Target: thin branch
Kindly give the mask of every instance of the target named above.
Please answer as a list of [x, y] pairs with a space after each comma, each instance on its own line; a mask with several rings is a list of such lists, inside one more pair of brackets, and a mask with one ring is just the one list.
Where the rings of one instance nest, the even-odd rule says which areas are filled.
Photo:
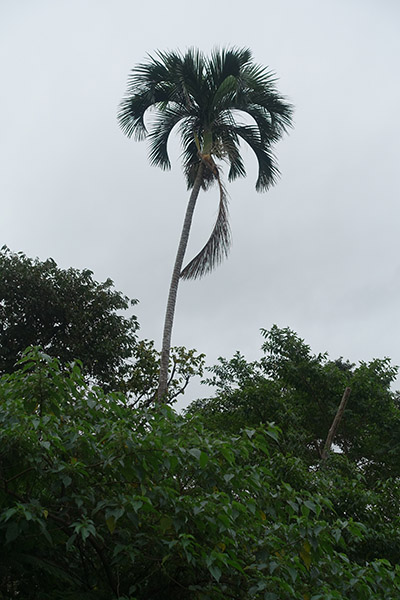
[[35, 467], [31, 467], [27, 468], [21, 472], [15, 475], [9, 479], [8, 480], [4, 480], [5, 485], [7, 486], [9, 483], [25, 474], [35, 469], [33, 468]]
[[351, 392], [351, 387], [346, 387], [336, 414], [330, 429], [323, 449], [322, 456], [322, 461], [326, 460], [328, 456], [335, 436], [347, 404], [347, 402]]
[[175, 359], [173, 357], [173, 365], [172, 369], [171, 374], [168, 380], [167, 384], [168, 388], [169, 386], [172, 381], [175, 374], [176, 370], [177, 363]]

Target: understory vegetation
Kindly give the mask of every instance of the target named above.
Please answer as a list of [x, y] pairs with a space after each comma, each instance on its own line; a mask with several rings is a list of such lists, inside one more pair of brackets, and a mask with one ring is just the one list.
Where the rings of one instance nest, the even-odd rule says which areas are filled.
[[[121, 392], [106, 392], [83, 377], [78, 360], [68, 366], [35, 347], [28, 349], [12, 374], [3, 374], [0, 384], [0, 598], [53, 600], [82, 599], [248, 599], [394, 599], [400, 596], [399, 451], [399, 413], [397, 396], [389, 389], [397, 371], [385, 359], [355, 366], [342, 360], [330, 361], [326, 355], [313, 356], [307, 345], [289, 330], [274, 328], [265, 334], [264, 355], [259, 362], [247, 363], [240, 353], [212, 368], [210, 382], [217, 388], [213, 398], [194, 402], [183, 415], [158, 402], [138, 404]], [[351, 386], [350, 400], [330, 453], [322, 460], [321, 449], [345, 386]]]

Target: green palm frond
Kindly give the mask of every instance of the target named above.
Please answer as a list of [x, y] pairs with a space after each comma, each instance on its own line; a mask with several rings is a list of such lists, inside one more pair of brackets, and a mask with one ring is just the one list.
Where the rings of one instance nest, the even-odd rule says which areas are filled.
[[227, 195], [224, 187], [218, 175], [217, 178], [220, 194], [219, 209], [216, 221], [212, 232], [207, 242], [200, 252], [195, 256], [181, 272], [181, 279], [197, 279], [212, 271], [228, 254], [231, 243], [231, 233], [228, 218], [228, 212]]
[[274, 155], [270, 149], [270, 145], [260, 138], [260, 133], [258, 128], [253, 126], [244, 126], [237, 128], [237, 133], [250, 147], [256, 156], [258, 163], [258, 177], [256, 183], [256, 191], [265, 191], [275, 183], [280, 174]]
[[151, 132], [148, 137], [149, 137], [150, 146], [149, 157], [151, 164], [158, 166], [164, 169], [170, 169], [171, 166], [168, 154], [167, 147], [169, 137], [173, 129], [180, 121], [186, 117], [185, 111], [184, 111], [179, 107], [172, 106], [166, 108], [163, 110], [158, 112], [154, 119], [154, 125]]
[[[148, 134], [144, 121], [145, 113], [149, 110], [158, 106], [167, 105], [170, 100], [170, 92], [167, 86], [163, 85], [151, 86], [144, 87], [132, 95], [127, 95], [121, 102], [118, 113], [118, 118], [122, 131], [129, 137], [133, 136], [139, 141], [145, 138]], [[132, 83], [128, 86], [136, 89]]]
[[227, 156], [229, 161], [230, 167], [228, 174], [228, 181], [232, 181], [238, 178], [246, 176], [246, 172], [244, 164], [240, 154], [240, 150], [237, 143], [231, 144], [225, 142], [225, 147], [227, 152]]
[[239, 137], [236, 132], [237, 124], [229, 122], [227, 124], [222, 121], [215, 129], [216, 133], [216, 140], [214, 150], [215, 157], [228, 161], [230, 167], [228, 175], [228, 181], [232, 181], [240, 177], [246, 177], [246, 171], [240, 152]]
[[234, 47], [229, 49], [218, 49], [213, 51], [206, 67], [214, 88], [217, 89], [227, 77], [232, 76], [239, 78], [242, 71], [251, 60], [252, 56], [250, 49], [244, 48], [242, 49]]
[[200, 106], [204, 101], [208, 91], [203, 71], [204, 57], [198, 50], [190, 49], [186, 54], [182, 61], [182, 64], [179, 70], [180, 79], [180, 83], [185, 92], [185, 101], [189, 100], [187, 107]]

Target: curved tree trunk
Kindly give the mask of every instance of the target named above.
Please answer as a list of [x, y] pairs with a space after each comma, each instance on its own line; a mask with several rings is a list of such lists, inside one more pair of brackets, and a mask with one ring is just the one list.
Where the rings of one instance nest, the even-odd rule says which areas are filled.
[[168, 371], [172, 331], [176, 301], [180, 275], [189, 237], [193, 214], [198, 196], [200, 191], [204, 167], [203, 163], [200, 163], [197, 174], [188, 203], [176, 257], [172, 275], [165, 317], [162, 347], [160, 363], [159, 381], [157, 395], [157, 401], [162, 402], [165, 400], [168, 386]]

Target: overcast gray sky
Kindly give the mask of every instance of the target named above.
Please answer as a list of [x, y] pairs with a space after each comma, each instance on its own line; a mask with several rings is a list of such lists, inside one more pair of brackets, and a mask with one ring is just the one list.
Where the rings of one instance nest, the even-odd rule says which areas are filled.
[[[111, 276], [118, 290], [141, 301], [135, 311], [141, 323], [141, 336], [160, 342], [168, 285], [187, 199], [177, 143], [171, 145], [173, 170], [166, 173], [148, 164], [146, 143], [126, 139], [117, 126], [116, 115], [130, 69], [155, 50], [184, 50], [193, 45], [207, 52], [215, 46], [249, 46], [256, 62], [270, 67], [279, 76], [278, 88], [295, 106], [295, 129], [275, 147], [282, 175], [278, 185], [265, 195], [255, 193], [256, 163], [250, 152], [243, 149], [249, 177], [229, 186], [233, 247], [228, 260], [204, 280], [181, 283], [172, 343], [199, 349], [212, 365], [219, 354], [228, 357], [238, 348], [250, 359], [258, 358], [262, 341], [258, 330], [275, 324], [294, 329], [317, 352], [327, 350], [333, 359], [340, 355], [355, 361], [387, 356], [400, 365], [399, 329], [400, 283], [399, 229], [400, 81], [400, 3], [396, 0], [257, 0], [190, 3], [180, 0], [141, 2], [130, 0], [0, 0], [1, 93], [0, 98], [1, 244], [41, 259], [52, 256], [61, 267], [91, 268], [97, 281]], [[217, 190], [200, 196], [187, 258], [191, 258], [206, 241], [217, 211]]]

